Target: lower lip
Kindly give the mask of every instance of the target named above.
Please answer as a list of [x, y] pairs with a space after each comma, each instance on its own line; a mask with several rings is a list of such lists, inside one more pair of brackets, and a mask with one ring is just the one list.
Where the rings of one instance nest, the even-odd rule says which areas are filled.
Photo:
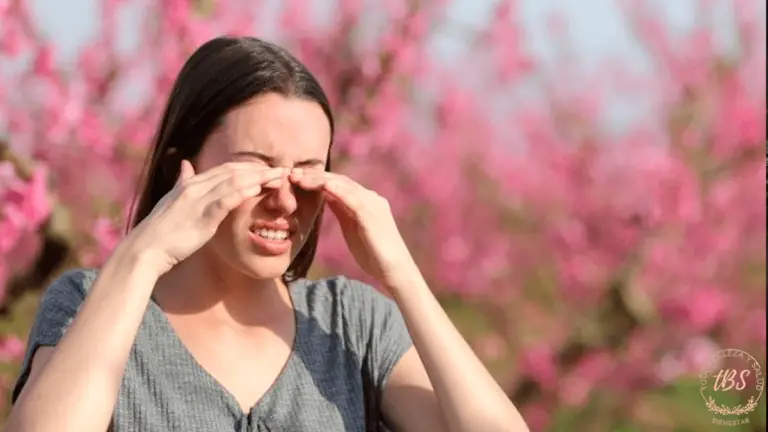
[[254, 232], [249, 232], [249, 238], [263, 253], [270, 255], [281, 255], [286, 253], [291, 250], [292, 242], [290, 236], [283, 240], [274, 240], [265, 238]]

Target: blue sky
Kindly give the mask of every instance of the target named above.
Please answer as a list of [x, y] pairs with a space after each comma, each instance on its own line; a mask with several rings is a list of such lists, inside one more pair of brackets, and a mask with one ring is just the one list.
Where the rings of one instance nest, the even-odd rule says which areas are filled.
[[[582, 58], [599, 58], [607, 54], [618, 54], [636, 57], [637, 51], [632, 42], [632, 38], [624, 27], [615, 0], [521, 0], [520, 4], [523, 24], [533, 47], [538, 54], [545, 57], [551, 54], [545, 26], [546, 16], [554, 10], [564, 11], [570, 22], [574, 47], [579, 50]], [[95, 6], [99, 0], [32, 0], [35, 14], [46, 31], [58, 44], [65, 59], [70, 57], [77, 47], [95, 31], [97, 19]], [[450, 20], [462, 27], [481, 27], [487, 19], [493, 4], [492, 0], [452, 0]], [[655, 1], [674, 27], [682, 29], [691, 25], [694, 0]], [[463, 48], [462, 35], [446, 33], [435, 41], [435, 48], [440, 55], [449, 58]], [[763, 12], [766, 5], [762, 1]], [[271, 0], [272, 4], [280, 0]], [[132, 26], [125, 25], [126, 30]]]
[[[547, 18], [554, 10], [563, 12], [569, 23], [569, 42], [585, 66], [606, 57], [624, 56], [630, 64], [643, 68], [645, 59], [625, 26], [617, 6], [617, 0], [519, 0], [522, 25], [526, 33], [527, 46], [537, 56], [545, 61], [555, 56], [546, 29]], [[79, 46], [93, 35], [97, 27], [98, 0], [32, 0], [33, 10], [43, 29], [58, 46], [59, 59], [67, 63], [72, 60]], [[458, 28], [469, 29], [483, 27], [492, 11], [494, 0], [451, 0], [449, 11], [449, 21]], [[674, 30], [683, 31], [694, 24], [694, 6], [698, 0], [643, 0], [653, 3]], [[435, 37], [433, 48], [437, 55], [449, 61], [467, 47], [465, 32], [442, 31]], [[620, 102], [612, 112], [611, 124], [618, 125], [640, 113], [632, 103]], [[131, 29], [137, 28], [140, 14], [128, 12], [120, 27], [119, 36], [128, 47], [131, 42]], [[718, 14], [718, 27], [727, 28], [730, 17], [726, 14]], [[267, 0], [266, 16], [278, 5], [281, 0]], [[313, 8], [321, 14], [323, 0], [316, 0]], [[766, 2], [759, 2], [762, 18], [765, 23]], [[716, 4], [725, 5], [734, 0], [715, 0]]]

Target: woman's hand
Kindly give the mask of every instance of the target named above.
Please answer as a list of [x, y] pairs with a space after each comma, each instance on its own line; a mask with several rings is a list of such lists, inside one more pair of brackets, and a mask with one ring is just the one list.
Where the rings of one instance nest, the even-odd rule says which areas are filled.
[[330, 209], [338, 219], [345, 240], [351, 253], [362, 269], [383, 284], [390, 286], [401, 276], [415, 267], [413, 260], [398, 230], [388, 202], [386, 199], [345, 176], [327, 172], [310, 173], [299, 169], [293, 169], [289, 177], [292, 183], [303, 189], [322, 192]]
[[226, 163], [199, 174], [195, 173], [190, 162], [183, 160], [181, 167], [180, 174], [174, 188], [161, 199], [151, 212], [135, 229], [131, 231], [123, 243], [135, 253], [147, 253], [158, 266], [159, 275], [161, 275], [202, 247], [207, 241], [211, 239], [226, 216], [246, 199], [257, 195], [265, 188], [278, 187], [287, 171], [283, 168], [264, 169], [264, 165], [246, 162], [238, 162]]

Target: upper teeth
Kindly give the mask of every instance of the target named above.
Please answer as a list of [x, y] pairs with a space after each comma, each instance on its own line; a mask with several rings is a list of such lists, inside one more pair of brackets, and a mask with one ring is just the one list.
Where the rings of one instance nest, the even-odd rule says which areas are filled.
[[268, 239], [275, 240], [285, 240], [288, 236], [288, 231], [282, 230], [264, 229], [260, 229], [255, 232], [260, 236]]

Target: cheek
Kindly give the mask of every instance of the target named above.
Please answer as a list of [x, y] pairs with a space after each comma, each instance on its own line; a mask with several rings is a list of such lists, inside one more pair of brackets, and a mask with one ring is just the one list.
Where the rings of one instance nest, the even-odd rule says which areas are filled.
[[246, 225], [252, 220], [251, 214], [255, 211], [253, 210], [258, 207], [261, 197], [255, 197], [257, 198], [252, 198], [245, 201], [238, 206], [234, 208], [222, 222], [219, 228], [223, 228], [230, 232], [238, 232], [247, 227]]

